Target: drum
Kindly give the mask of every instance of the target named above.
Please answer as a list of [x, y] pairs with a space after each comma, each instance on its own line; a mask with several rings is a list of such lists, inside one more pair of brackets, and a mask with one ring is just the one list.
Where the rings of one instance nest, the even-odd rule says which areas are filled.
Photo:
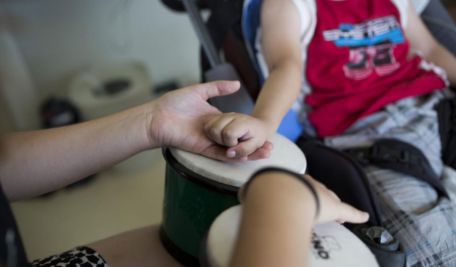
[[275, 147], [268, 159], [235, 163], [229, 163], [218, 161], [177, 149], [165, 149], [163, 153], [166, 161], [165, 193], [163, 211], [163, 218], [160, 236], [165, 248], [178, 260], [187, 266], [197, 265], [201, 242], [214, 219], [223, 211], [230, 207], [238, 204], [237, 191], [255, 171], [267, 166], [281, 167], [295, 172], [304, 173], [306, 168], [306, 161], [304, 155], [296, 145], [284, 137], [276, 134], [271, 141]]
[[[328, 223], [315, 226], [311, 241], [310, 262], [309, 266], [322, 267], [342, 267], [363, 266], [368, 267], [375, 266], [379, 266], [374, 255], [362, 241], [342, 225], [335, 223]], [[230, 258], [233, 252], [234, 246], [239, 228], [242, 209], [239, 204], [226, 210], [216, 218], [211, 226], [207, 236], [201, 257], [202, 266], [219, 267], [223, 267], [228, 266]]]

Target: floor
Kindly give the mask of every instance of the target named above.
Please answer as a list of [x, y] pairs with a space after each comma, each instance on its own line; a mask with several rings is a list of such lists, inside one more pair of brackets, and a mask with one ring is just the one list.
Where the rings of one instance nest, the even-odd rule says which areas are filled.
[[94, 180], [87, 184], [70, 189], [61, 190], [48, 196], [27, 201], [14, 203], [13, 208], [25, 245], [30, 260], [63, 251], [78, 245], [84, 244], [131, 229], [161, 222], [164, 182], [164, 173], [165, 163], [159, 150], [153, 151], [145, 152], [113, 168], [100, 173]]

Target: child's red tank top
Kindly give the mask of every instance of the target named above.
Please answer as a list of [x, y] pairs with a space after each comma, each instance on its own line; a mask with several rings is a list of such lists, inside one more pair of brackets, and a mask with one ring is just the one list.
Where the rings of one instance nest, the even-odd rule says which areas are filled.
[[428, 64], [417, 55], [409, 56], [410, 45], [400, 24], [401, 19], [399, 12], [394, 3], [389, 0], [316, 0], [317, 8], [317, 23], [314, 36], [309, 45], [306, 67], [306, 77], [312, 89], [312, 93], [306, 97], [306, 102], [313, 108], [308, 117], [320, 137], [337, 135], [342, 133], [357, 120], [377, 111], [386, 105], [407, 97], [426, 94], [445, 87], [445, 81], [430, 68]]

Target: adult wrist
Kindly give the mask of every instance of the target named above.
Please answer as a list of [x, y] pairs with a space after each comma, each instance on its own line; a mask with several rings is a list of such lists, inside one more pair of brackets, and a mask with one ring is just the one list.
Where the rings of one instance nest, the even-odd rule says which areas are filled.
[[145, 149], [150, 149], [159, 148], [161, 145], [158, 140], [157, 136], [155, 136], [155, 132], [153, 129], [154, 125], [154, 119], [157, 107], [156, 102], [157, 101], [152, 101], [147, 103], [140, 106], [142, 108], [143, 120], [142, 130], [144, 131], [144, 135], [146, 138], [146, 145]]
[[[318, 194], [313, 184], [302, 175], [282, 168], [272, 167], [268, 167], [260, 170], [254, 173], [244, 186], [240, 193], [239, 197], [241, 200], [246, 199], [249, 189], [253, 183], [257, 184], [257, 180], [263, 179], [263, 177], [269, 177], [275, 173], [279, 174], [275, 176], [285, 175], [291, 179], [296, 179], [294, 180], [299, 181], [302, 187], [299, 189], [304, 189], [308, 191], [315, 205], [315, 218], [318, 218], [320, 210], [320, 202]], [[284, 179], [278, 177], [275, 179]], [[299, 196], [304, 196], [303, 194]]]

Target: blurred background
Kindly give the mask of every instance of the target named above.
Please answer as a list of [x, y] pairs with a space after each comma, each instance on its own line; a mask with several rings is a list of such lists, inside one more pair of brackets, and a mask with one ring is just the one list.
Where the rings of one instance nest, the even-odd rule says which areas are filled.
[[[199, 45], [189, 20], [185, 14], [174, 13], [163, 6], [160, 1], [140, 0], [84, 0], [72, 1], [50, 0], [0, 0], [0, 132], [27, 130], [65, 125], [105, 115], [149, 100], [168, 90], [197, 82], [200, 76], [198, 53]], [[25, 244], [29, 260], [55, 253], [127, 230], [160, 222], [163, 196], [164, 165], [160, 150], [144, 153], [88, 179], [84, 182], [36, 199], [14, 203], [13, 207]]]
[[[151, 79], [150, 88], [174, 80], [184, 84], [192, 83], [198, 80], [197, 51], [198, 44], [186, 15], [175, 14], [168, 10], [158, 1], [134, 0], [92, 1], [88, 0], [72, 1], [44, 0], [23, 0], [19, 1], [7, 0], [0, 0], [2, 58], [0, 66], [2, 81], [2, 88], [10, 88], [14, 85], [20, 85], [21, 89], [2, 89], [2, 95], [9, 101], [1, 107], [7, 107], [6, 126], [14, 126], [23, 129], [39, 128], [38, 114], [32, 112], [47, 98], [52, 95], [63, 95], [68, 92], [71, 80], [88, 69], [94, 67], [104, 69], [110, 66], [136, 61], [144, 65]], [[11, 66], [17, 69], [12, 70]]]

